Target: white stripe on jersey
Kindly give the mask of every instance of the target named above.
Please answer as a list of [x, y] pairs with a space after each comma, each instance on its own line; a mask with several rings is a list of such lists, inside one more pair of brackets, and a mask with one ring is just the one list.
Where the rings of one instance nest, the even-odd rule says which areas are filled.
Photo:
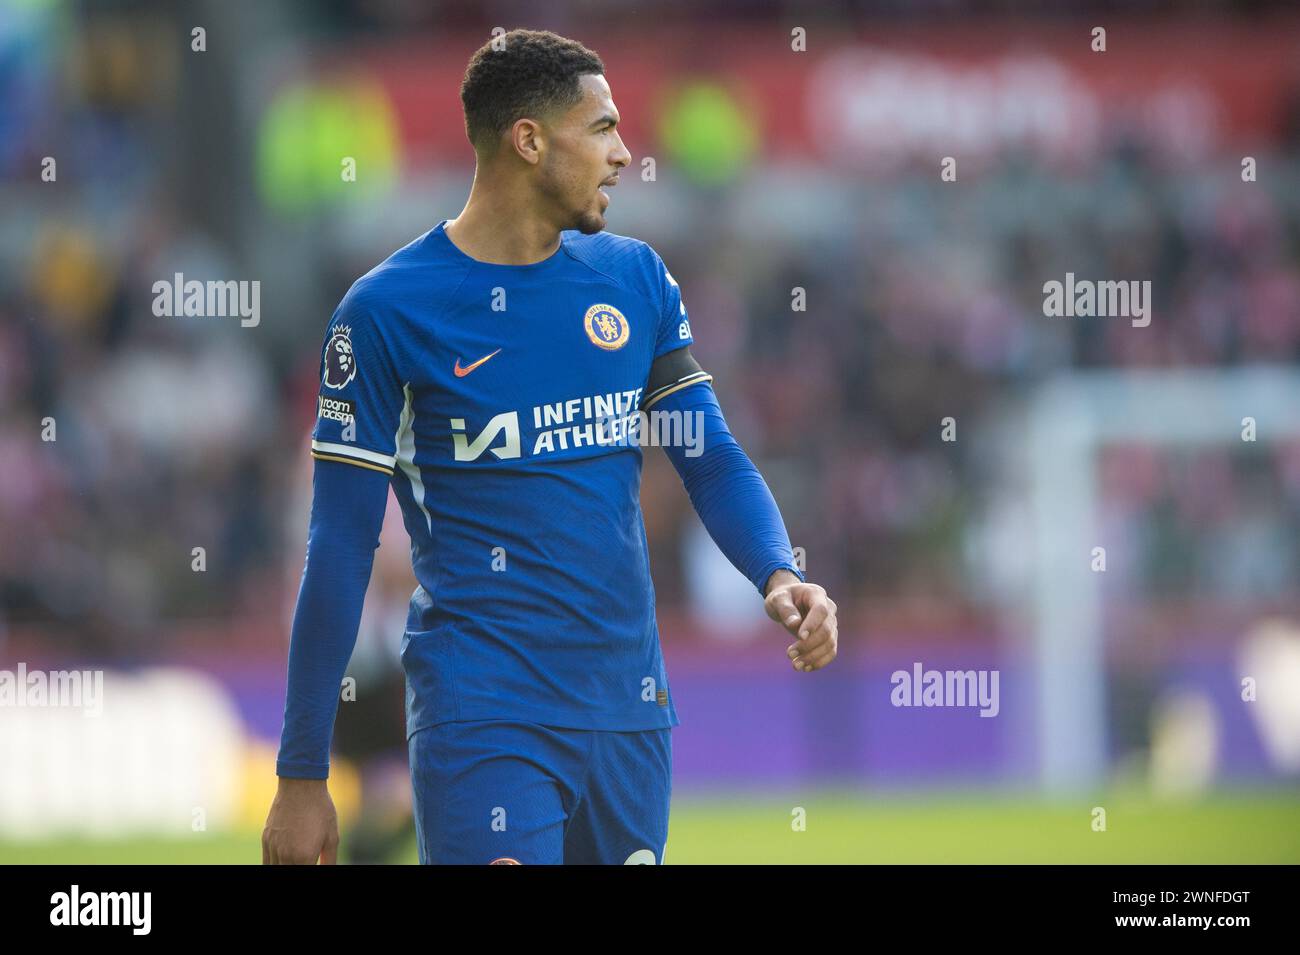
[[349, 444], [341, 444], [317, 441], [314, 438], [311, 442], [311, 450], [326, 454], [333, 454], [350, 457], [382, 465], [390, 469], [395, 466], [396, 458], [392, 455], [386, 455]]
[[399, 427], [395, 437], [395, 443], [397, 450], [397, 464], [410, 483], [414, 500], [426, 519], [426, 524], [432, 536], [431, 517], [425, 505], [425, 492], [420, 473], [413, 460], [415, 451], [413, 421], [414, 421], [412, 392], [409, 383], [404, 383], [405, 402], [399, 421]]

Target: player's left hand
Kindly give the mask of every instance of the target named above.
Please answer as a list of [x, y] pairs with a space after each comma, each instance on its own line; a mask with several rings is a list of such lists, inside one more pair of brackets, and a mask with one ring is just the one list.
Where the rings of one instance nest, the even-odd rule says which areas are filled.
[[837, 606], [820, 585], [802, 582], [790, 571], [776, 571], [768, 582], [764, 608], [769, 617], [783, 625], [797, 640], [786, 649], [795, 671], [810, 672], [828, 665], [836, 658], [838, 637]]

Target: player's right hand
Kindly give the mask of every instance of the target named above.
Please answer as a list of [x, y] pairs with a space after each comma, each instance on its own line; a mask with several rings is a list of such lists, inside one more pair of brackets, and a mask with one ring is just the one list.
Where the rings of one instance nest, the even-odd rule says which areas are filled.
[[336, 864], [339, 839], [337, 815], [325, 780], [281, 778], [262, 835], [262, 864], [328, 864]]

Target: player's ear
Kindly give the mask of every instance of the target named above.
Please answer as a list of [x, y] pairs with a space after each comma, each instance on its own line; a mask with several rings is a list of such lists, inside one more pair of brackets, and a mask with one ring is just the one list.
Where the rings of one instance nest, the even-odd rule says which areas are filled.
[[533, 165], [540, 163], [542, 154], [546, 144], [544, 134], [541, 125], [534, 120], [527, 118], [521, 118], [514, 123], [511, 129], [510, 138], [511, 145], [515, 152], [525, 161]]

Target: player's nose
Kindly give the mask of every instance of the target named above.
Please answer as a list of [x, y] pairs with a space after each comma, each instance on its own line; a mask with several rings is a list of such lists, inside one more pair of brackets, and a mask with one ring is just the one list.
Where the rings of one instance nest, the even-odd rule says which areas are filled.
[[630, 152], [626, 147], [621, 139], [616, 132], [617, 146], [615, 150], [609, 158], [610, 163], [620, 169], [630, 164], [632, 157]]

